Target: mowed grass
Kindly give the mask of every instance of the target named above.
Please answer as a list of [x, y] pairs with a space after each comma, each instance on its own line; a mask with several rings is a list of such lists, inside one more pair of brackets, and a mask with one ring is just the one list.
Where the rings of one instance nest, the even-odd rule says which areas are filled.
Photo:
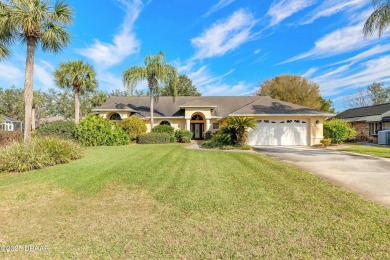
[[365, 145], [353, 144], [350, 146], [351, 147], [339, 149], [342, 151], [354, 152], [355, 153], [370, 155], [380, 157], [386, 158], [390, 158], [390, 147], [378, 146], [371, 146]]
[[43, 245], [48, 247], [48, 252], [2, 252], [0, 256], [20, 259], [45, 258], [55, 259], [72, 258], [76, 259], [133, 258], [141, 259], [172, 258], [190, 259], [209, 258], [337, 258], [386, 259], [390, 257], [390, 210], [360, 197], [330, 183], [288, 165], [255, 153], [242, 153], [214, 151], [188, 150], [179, 145], [146, 145], [134, 146], [87, 148], [85, 158], [68, 164], [21, 174], [0, 176], [0, 245]]

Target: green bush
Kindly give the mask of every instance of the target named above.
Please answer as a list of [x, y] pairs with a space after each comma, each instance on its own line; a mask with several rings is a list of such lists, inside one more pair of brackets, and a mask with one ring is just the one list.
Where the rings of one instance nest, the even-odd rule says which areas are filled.
[[152, 130], [153, 133], [166, 133], [170, 135], [168, 136], [174, 136], [174, 128], [172, 126], [168, 125], [157, 125], [159, 126], [155, 126]]
[[57, 136], [61, 138], [68, 139], [75, 139], [75, 135], [77, 126], [74, 122], [69, 121], [67, 122], [54, 122], [46, 124], [36, 130], [36, 134], [39, 136]]
[[0, 150], [0, 171], [13, 172], [20, 172], [38, 169], [59, 164], [67, 163], [73, 160], [80, 159], [83, 155], [83, 150], [80, 144], [74, 141], [62, 139], [55, 137], [42, 137], [40, 138], [34, 138], [31, 143], [27, 144], [19, 143], [15, 143]]
[[76, 138], [85, 146], [108, 146], [125, 145], [129, 143], [129, 137], [121, 127], [116, 123], [108, 120], [100, 116], [97, 116], [90, 114], [77, 126], [76, 134]]
[[176, 143], [177, 141], [176, 137], [172, 136], [174, 137], [170, 137], [170, 143]]
[[211, 131], [207, 131], [205, 134], [205, 140], [211, 140], [213, 137], [213, 133]]
[[343, 142], [348, 139], [352, 139], [356, 137], [356, 131], [349, 122], [346, 121], [341, 119], [331, 119], [333, 120], [325, 121], [324, 124], [324, 138], [327, 139], [332, 139], [332, 143], [339, 144]]
[[11, 132], [6, 132], [0, 131], [0, 146], [6, 146], [11, 144], [15, 142], [20, 142], [24, 139], [23, 138], [22, 132], [17, 131]]
[[320, 143], [323, 144], [324, 147], [327, 147], [331, 145], [332, 141], [332, 139], [331, 138], [328, 138], [320, 140]]
[[131, 141], [133, 141], [137, 139], [137, 137], [141, 135], [146, 133], [147, 129], [145, 122], [141, 119], [137, 117], [133, 116], [132, 116], [121, 121], [119, 124], [124, 130], [129, 137]]
[[170, 143], [171, 136], [167, 133], [156, 133], [153, 132], [142, 135], [141, 134], [138, 138], [138, 143], [141, 144], [165, 144]]
[[176, 130], [175, 135], [176, 139], [177, 137], [178, 142], [184, 142], [182, 143], [188, 142], [188, 139], [190, 140], [189, 143], [190, 142], [193, 135], [194, 134], [190, 131], [184, 130]]

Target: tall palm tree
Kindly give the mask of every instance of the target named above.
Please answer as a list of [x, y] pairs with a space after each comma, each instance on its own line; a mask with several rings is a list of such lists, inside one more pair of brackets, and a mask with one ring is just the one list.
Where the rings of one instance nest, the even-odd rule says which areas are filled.
[[80, 60], [76, 61], [71, 61], [67, 63], [62, 63], [59, 67], [54, 73], [56, 84], [61, 88], [72, 88], [74, 93], [75, 113], [75, 122], [79, 124], [80, 116], [80, 106], [79, 95], [87, 92], [91, 92], [95, 90], [97, 83], [96, 78], [96, 74], [94, 69], [91, 65], [87, 64]]
[[70, 43], [70, 37], [64, 26], [70, 25], [73, 19], [73, 12], [70, 6], [63, 0], [57, 1], [54, 6], [50, 6], [50, 0], [9, 0], [0, 2], [0, 56], [4, 57], [10, 54], [9, 46], [17, 40], [27, 45], [27, 49], [24, 90], [25, 110], [25, 120], [24, 141], [28, 143], [31, 139], [32, 112], [33, 98], [33, 78], [35, 51], [40, 43], [43, 51], [57, 52], [61, 50]]
[[161, 84], [167, 85], [173, 90], [172, 96], [175, 100], [177, 93], [176, 85], [177, 85], [178, 74], [175, 68], [165, 62], [165, 54], [161, 51], [156, 55], [150, 55], [146, 57], [144, 62], [144, 66], [138, 66], [132, 67], [127, 70], [123, 73], [123, 83], [133, 94], [137, 84], [141, 81], [146, 80], [148, 84], [150, 99], [150, 112], [151, 128], [155, 127], [154, 126], [154, 99], [159, 97], [162, 88]]
[[375, 9], [374, 11], [367, 20], [364, 25], [364, 29], [363, 30], [366, 37], [375, 33], [377, 30], [379, 38], [381, 37], [385, 29], [389, 26], [390, 22], [390, 0], [372, 0]]

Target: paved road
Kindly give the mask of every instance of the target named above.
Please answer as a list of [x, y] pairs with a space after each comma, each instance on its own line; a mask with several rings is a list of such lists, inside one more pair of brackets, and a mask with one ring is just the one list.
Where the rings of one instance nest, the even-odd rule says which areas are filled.
[[326, 179], [341, 186], [345, 187], [372, 200], [374, 200], [390, 208], [390, 159], [385, 159], [368, 156], [352, 154], [342, 152], [312, 148], [294, 147], [255, 147], [256, 151], [294, 165], [306, 171]]

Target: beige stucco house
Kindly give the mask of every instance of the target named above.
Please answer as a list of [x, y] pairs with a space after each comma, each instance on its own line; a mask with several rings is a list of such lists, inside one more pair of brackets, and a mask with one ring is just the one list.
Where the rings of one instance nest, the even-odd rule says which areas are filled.
[[[248, 141], [250, 145], [268, 145], [283, 146], [294, 145], [311, 146], [319, 143], [323, 136], [323, 121], [327, 118], [334, 115], [328, 113], [289, 103], [277, 100], [264, 96], [205, 96], [201, 97], [177, 97], [175, 101], [170, 97], [160, 97], [158, 101], [154, 105], [154, 124], [168, 124], [177, 129], [185, 129], [193, 132], [193, 139], [203, 139], [205, 131], [217, 131], [224, 122], [228, 116], [249, 116], [258, 119], [258, 127], [254, 130], [250, 130]], [[151, 131], [150, 122], [150, 101], [149, 97], [112, 97], [100, 107], [94, 110], [94, 112], [110, 120], [122, 120], [131, 116], [136, 116], [145, 120], [148, 130]]]

